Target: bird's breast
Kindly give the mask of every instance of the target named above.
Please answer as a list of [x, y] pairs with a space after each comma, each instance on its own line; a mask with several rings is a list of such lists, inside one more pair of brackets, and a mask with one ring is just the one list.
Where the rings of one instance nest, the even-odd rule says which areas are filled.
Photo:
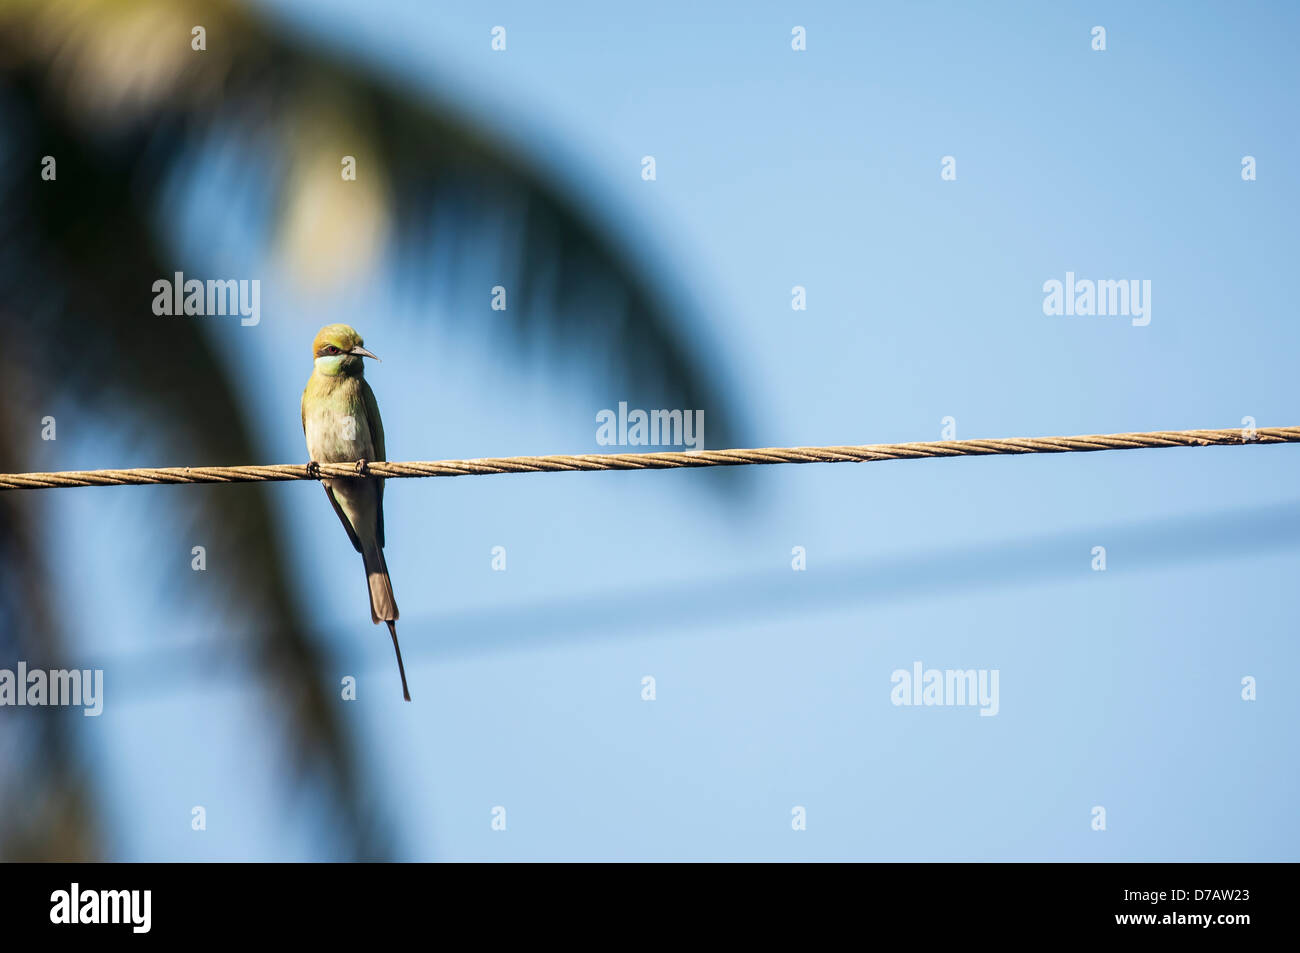
[[304, 418], [305, 436], [310, 459], [319, 462], [347, 462], [363, 459], [370, 460], [374, 458], [372, 439], [363, 406], [326, 406], [307, 408]]

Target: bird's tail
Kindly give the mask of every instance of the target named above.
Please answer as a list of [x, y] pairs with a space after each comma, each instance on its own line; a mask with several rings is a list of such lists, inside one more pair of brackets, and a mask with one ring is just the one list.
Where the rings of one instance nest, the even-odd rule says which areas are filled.
[[387, 625], [391, 634], [398, 664], [404, 698], [408, 703], [411, 699], [408, 688], [394, 621], [388, 620]]
[[363, 548], [363, 558], [368, 580], [372, 617], [372, 623], [377, 624], [381, 621], [394, 621], [400, 618], [382, 549], [375, 545]]
[[382, 549], [376, 546], [363, 549], [363, 558], [368, 579], [372, 616], [372, 623], [386, 622], [392, 638], [400, 674], [404, 699], [409, 702], [410, 697], [395, 625], [399, 615]]

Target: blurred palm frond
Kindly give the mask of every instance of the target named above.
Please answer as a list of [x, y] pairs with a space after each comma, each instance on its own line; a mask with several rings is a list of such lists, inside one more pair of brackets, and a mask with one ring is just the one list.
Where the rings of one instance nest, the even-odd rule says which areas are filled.
[[[466, 261], [511, 274], [510, 335], [524, 350], [541, 341], [560, 352], [580, 344], [586, 373], [668, 407], [705, 408], [715, 440], [733, 437], [736, 422], [701, 360], [701, 329], [613, 232], [518, 151], [496, 140], [427, 92], [406, 88], [295, 37], [284, 25], [230, 0], [5, 0], [0, 3], [0, 328], [0, 378], [29, 380], [35, 397], [73, 402], [108, 432], [150, 441], [167, 460], [246, 462], [265, 460], [240, 397], [239, 369], [225, 362], [200, 322], [155, 318], [151, 311], [153, 281], [176, 270], [167, 230], [166, 190], [215, 137], [227, 152], [248, 154], [236, 187], [264, 201], [269, 243], [306, 285], [348, 280], [393, 261], [404, 264], [421, 296], [435, 273], [449, 295], [478, 274]], [[323, 673], [321, 653], [287, 573], [281, 530], [264, 487], [194, 491], [190, 500], [217, 545], [240, 552], [227, 583], [260, 634], [246, 660], [268, 692], [301, 770], [321, 779], [342, 812], [338, 849], [352, 856], [385, 856], [391, 847], [370, 814], [355, 750]], [[24, 740], [0, 739], [13, 752], [0, 779], [0, 854], [65, 859], [96, 854], [95, 824], [75, 746], [52, 718]], [[37, 499], [25, 495], [0, 506], [0, 619], [12, 637], [0, 641], [6, 657], [57, 658], [56, 589], [44, 573]], [[31, 777], [36, 764], [48, 780], [50, 812], [40, 818], [13, 808], [25, 793], [9, 781]], [[23, 470], [23, 442], [14, 426], [0, 428], [0, 469]], [[340, 159], [355, 156], [358, 178], [341, 186]], [[43, 156], [57, 159], [57, 180], [39, 178]], [[205, 29], [206, 50], [191, 48], [195, 26]], [[19, 848], [15, 831], [37, 825]]]

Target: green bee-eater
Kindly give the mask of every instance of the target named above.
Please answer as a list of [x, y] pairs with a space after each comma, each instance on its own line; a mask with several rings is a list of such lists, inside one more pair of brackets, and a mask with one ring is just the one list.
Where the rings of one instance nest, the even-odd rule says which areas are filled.
[[[362, 461], [382, 461], [386, 459], [383, 427], [376, 399], [363, 374], [363, 358], [379, 358], [363, 347], [362, 337], [350, 326], [335, 324], [322, 327], [313, 343], [314, 369], [304, 390], [301, 407], [302, 423], [310, 460], [315, 464]], [[395, 625], [399, 615], [383, 553], [385, 543], [383, 505], [384, 480], [376, 478], [337, 478], [322, 480], [326, 494], [356, 550], [361, 553], [368, 578], [372, 623], [377, 624], [382, 620], [388, 624], [397, 658], [404, 699], [410, 701]]]

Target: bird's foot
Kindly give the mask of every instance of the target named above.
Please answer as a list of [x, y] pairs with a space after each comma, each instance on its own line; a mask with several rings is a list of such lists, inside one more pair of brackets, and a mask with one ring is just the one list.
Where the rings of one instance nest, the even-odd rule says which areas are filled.
[[317, 461], [311, 460], [306, 466], [306, 473], [309, 479], [320, 479], [320, 465]]
[[360, 474], [364, 475], [367, 473], [368, 461], [363, 458], [356, 461], [355, 465], [356, 471]]

